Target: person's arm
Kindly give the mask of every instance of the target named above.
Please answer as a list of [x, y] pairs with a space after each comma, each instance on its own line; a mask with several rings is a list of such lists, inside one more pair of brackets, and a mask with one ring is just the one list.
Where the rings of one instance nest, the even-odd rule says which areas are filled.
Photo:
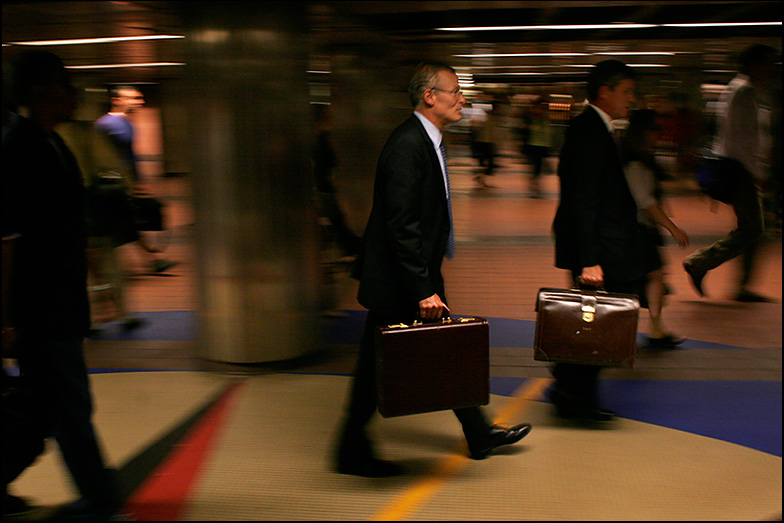
[[638, 161], [634, 161], [627, 164], [625, 171], [628, 184], [637, 205], [641, 209], [658, 225], [668, 230], [681, 248], [689, 245], [688, 235], [676, 225], [666, 214], [654, 195], [655, 184], [654, 173], [644, 164]]
[[[575, 125], [581, 126], [570, 130], [569, 145], [564, 147], [560, 160], [563, 164], [560, 168], [562, 187], [562, 196], [569, 207], [571, 220], [566, 226], [570, 228], [577, 247], [578, 261], [587, 284], [601, 284], [603, 280], [603, 271], [599, 264], [600, 227], [599, 218], [599, 208], [601, 204], [602, 172], [608, 162], [602, 156], [607, 149], [605, 145], [606, 134], [597, 131], [605, 130], [598, 126], [596, 121], [592, 122], [584, 118], [578, 123], [575, 119]], [[596, 114], [596, 119], [601, 118]]]
[[726, 155], [741, 162], [748, 171], [754, 175], [756, 179], [762, 179], [761, 166], [758, 155], [759, 151], [759, 134], [758, 111], [753, 89], [749, 87], [743, 87], [738, 90], [732, 98], [727, 109], [727, 131], [725, 147]]
[[398, 264], [396, 272], [400, 277], [400, 284], [414, 303], [426, 302], [423, 308], [428, 309], [438, 308], [438, 302], [443, 298], [434, 299], [437, 290], [433, 288], [424, 245], [423, 214], [426, 204], [424, 200], [424, 188], [429, 160], [428, 152], [416, 137], [409, 135], [399, 137], [398, 142], [387, 153], [383, 167], [383, 186], [385, 223], [394, 258]]
[[669, 231], [680, 247], [687, 247], [689, 244], [689, 239], [687, 234], [674, 223], [664, 211], [658, 203], [656, 203], [644, 209], [644, 210], [654, 221], [656, 223]]

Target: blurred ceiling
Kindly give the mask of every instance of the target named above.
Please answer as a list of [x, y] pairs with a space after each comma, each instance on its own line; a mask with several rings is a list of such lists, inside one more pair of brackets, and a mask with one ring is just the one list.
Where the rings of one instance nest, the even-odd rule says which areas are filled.
[[[606, 58], [610, 52], [665, 53], [618, 56], [622, 61], [647, 68], [646, 73], [683, 77], [699, 71], [702, 81], [726, 82], [731, 78], [734, 55], [751, 42], [763, 42], [781, 49], [782, 1], [574, 1], [558, 2], [466, 1], [387, 2], [383, 1], [307, 2], [311, 15], [311, 25], [321, 36], [321, 43], [328, 49], [332, 41], [343, 49], [352, 43], [357, 26], [416, 54], [441, 59], [470, 74], [477, 85], [511, 85], [579, 81], [586, 66]], [[19, 48], [5, 44], [40, 40], [155, 35], [185, 35], [180, 16], [186, 9], [204, 8], [211, 2], [121, 1], [73, 2], [13, 2], [3, 2], [3, 58]], [[162, 82], [181, 73], [186, 41], [181, 38], [45, 47], [62, 56], [67, 66], [102, 66], [94, 69], [74, 69], [74, 78], [83, 84]], [[448, 28], [508, 26], [560, 26], [598, 23], [605, 27], [578, 29], [442, 30]], [[664, 24], [710, 23], [750, 23], [745, 26], [687, 27]], [[606, 27], [623, 23], [649, 24], [653, 26], [624, 29]], [[482, 55], [560, 53], [556, 56], [476, 56]], [[114, 68], [116, 64], [137, 64], [133, 67]]]

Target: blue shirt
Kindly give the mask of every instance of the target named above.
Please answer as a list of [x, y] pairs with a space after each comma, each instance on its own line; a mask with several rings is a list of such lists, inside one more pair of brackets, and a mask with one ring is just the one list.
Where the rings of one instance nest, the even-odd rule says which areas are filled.
[[95, 127], [107, 134], [116, 146], [124, 161], [128, 163], [130, 171], [134, 180], [138, 179], [136, 167], [136, 161], [133, 149], [134, 130], [132, 125], [128, 119], [123, 115], [109, 113], [96, 120]]

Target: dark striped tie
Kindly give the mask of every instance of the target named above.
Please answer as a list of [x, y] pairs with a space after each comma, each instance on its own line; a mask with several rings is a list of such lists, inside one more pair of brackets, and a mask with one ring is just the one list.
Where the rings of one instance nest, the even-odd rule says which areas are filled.
[[446, 184], [446, 192], [449, 220], [449, 225], [450, 227], [446, 253], [446, 257], [450, 259], [453, 258], [455, 252], [456, 246], [455, 242], [451, 200], [450, 179], [447, 164], [446, 151], [443, 142], [440, 143], [440, 151], [444, 165]]

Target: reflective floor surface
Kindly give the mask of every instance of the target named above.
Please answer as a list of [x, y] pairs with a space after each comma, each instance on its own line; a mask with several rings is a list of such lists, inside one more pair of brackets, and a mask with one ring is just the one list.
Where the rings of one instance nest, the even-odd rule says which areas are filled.
[[[109, 321], [101, 334], [85, 343], [96, 405], [95, 421], [110, 464], [119, 470], [125, 488], [127, 517], [136, 520], [776, 520], [782, 519], [781, 232], [768, 233], [754, 289], [774, 300], [770, 303], [740, 303], [730, 300], [737, 269], [734, 261], [711, 272], [705, 280], [708, 298], [697, 297], [679, 263], [691, 250], [714, 241], [734, 225], [730, 210], [722, 205], [714, 212], [688, 181], [671, 182], [667, 188], [671, 214], [693, 240], [688, 250], [666, 243], [670, 290], [664, 316], [667, 326], [688, 340], [676, 350], [638, 349], [635, 368], [604, 370], [601, 393], [604, 403], [620, 417], [606, 428], [571, 425], [556, 418], [543, 393], [551, 381], [548, 364], [533, 361], [534, 300], [539, 287], [564, 287], [565, 275], [552, 267], [553, 251], [549, 230], [557, 201], [557, 176], [545, 174], [543, 199], [529, 198], [526, 164], [508, 156], [488, 188], [478, 189], [472, 177], [474, 161], [457, 158], [451, 166], [458, 254], [443, 266], [452, 313], [488, 317], [491, 331], [491, 400], [487, 411], [499, 424], [533, 423], [535, 429], [522, 441], [478, 462], [468, 459], [458, 423], [450, 411], [374, 420], [371, 429], [379, 455], [406, 466], [406, 475], [387, 479], [367, 479], [337, 474], [332, 468], [333, 445], [350, 381], [364, 313], [355, 300], [356, 284], [341, 267], [335, 270], [328, 289], [335, 309], [322, 315], [323, 333], [318, 352], [299, 361], [254, 367], [251, 372], [204, 372], [190, 355], [197, 338], [189, 179], [151, 177], [151, 190], [165, 201], [170, 231], [155, 238], [177, 265], [161, 274], [150, 272], [146, 259], [127, 245], [120, 249], [128, 274], [129, 305], [148, 323], [128, 334]], [[75, 496], [54, 446], [12, 485], [12, 492], [37, 504], [29, 519], [40, 519]], [[641, 312], [639, 342], [644, 345], [649, 316]]]

